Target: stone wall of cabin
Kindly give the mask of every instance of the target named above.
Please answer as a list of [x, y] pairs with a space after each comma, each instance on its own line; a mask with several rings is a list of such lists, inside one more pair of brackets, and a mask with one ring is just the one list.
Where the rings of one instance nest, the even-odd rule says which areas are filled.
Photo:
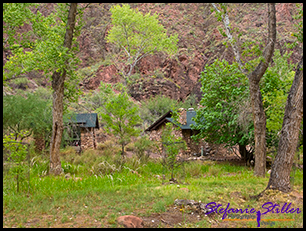
[[45, 148], [45, 140], [43, 136], [41, 134], [40, 136], [36, 136], [34, 137], [35, 143], [35, 150], [36, 152], [40, 152], [44, 150]]
[[96, 149], [96, 141], [95, 132], [95, 128], [81, 128], [81, 146], [82, 150], [89, 149]]

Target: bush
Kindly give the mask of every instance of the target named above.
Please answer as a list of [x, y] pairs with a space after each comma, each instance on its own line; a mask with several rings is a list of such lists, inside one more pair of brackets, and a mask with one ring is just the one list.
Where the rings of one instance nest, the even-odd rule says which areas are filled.
[[140, 160], [142, 162], [147, 162], [149, 158], [151, 151], [157, 148], [156, 142], [150, 140], [148, 136], [146, 135], [144, 136], [143, 136], [134, 143], [134, 147], [136, 155]]
[[121, 150], [121, 148], [117, 143], [114, 137], [112, 137], [110, 138], [104, 142], [97, 145], [97, 150], [101, 150], [104, 156], [108, 158], [110, 158], [115, 155], [119, 153]]
[[74, 158], [73, 164], [78, 165], [80, 164], [86, 166], [91, 167], [95, 162], [99, 156], [97, 155], [97, 151], [89, 149], [90, 150], [86, 150], [80, 155], [76, 155]]
[[25, 131], [22, 131], [18, 134], [11, 133], [10, 135], [5, 135], [3, 138], [3, 145], [4, 149], [7, 149], [8, 153], [9, 153], [7, 159], [8, 159], [7, 164], [11, 165], [10, 166], [8, 172], [8, 176], [12, 176], [13, 177], [13, 181], [12, 180], [11, 182], [14, 189], [15, 187], [15, 186], [13, 182], [16, 179], [16, 189], [17, 193], [19, 193], [21, 188], [26, 180], [26, 172], [28, 172], [29, 167], [26, 160], [28, 152], [28, 146], [19, 141], [21, 136], [22, 137], [27, 136], [29, 132]]
[[162, 140], [165, 151], [165, 154], [162, 160], [162, 162], [165, 167], [166, 168], [170, 170], [171, 174], [171, 178], [170, 180], [174, 181], [174, 170], [178, 169], [178, 168], [182, 163], [177, 160], [177, 156], [180, 150], [185, 150], [186, 148], [186, 142], [180, 137], [176, 138], [174, 134], [173, 133], [174, 129], [175, 129], [173, 124], [171, 123], [167, 123], [162, 132], [161, 140]]

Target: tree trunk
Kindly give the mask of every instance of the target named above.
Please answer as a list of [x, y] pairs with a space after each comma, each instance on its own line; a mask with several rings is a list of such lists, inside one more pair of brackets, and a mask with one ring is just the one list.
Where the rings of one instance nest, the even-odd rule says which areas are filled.
[[252, 106], [254, 126], [255, 146], [255, 160], [254, 175], [263, 177], [265, 176], [266, 168], [266, 119], [263, 107], [262, 99], [259, 86], [259, 83], [267, 68], [272, 57], [274, 50], [274, 46], [276, 39], [276, 24], [275, 7], [275, 3], [269, 3], [268, 8], [269, 8], [268, 12], [269, 18], [268, 22], [269, 26], [269, 30], [268, 43], [264, 50], [263, 55], [264, 60], [260, 62], [253, 72], [250, 73], [248, 77], [249, 79], [249, 87]]
[[284, 118], [281, 132], [280, 133], [280, 138], [277, 155], [272, 165], [271, 173], [269, 181], [267, 188], [279, 190], [284, 192], [288, 192], [292, 190], [290, 183], [290, 173], [292, 166], [294, 157], [298, 143], [299, 139], [299, 130], [303, 116], [303, 56], [301, 62], [299, 62], [293, 83], [288, 96], [286, 105]]
[[255, 148], [255, 158], [254, 175], [263, 177], [265, 176], [266, 168], [266, 117], [264, 112], [263, 107], [262, 99], [259, 87], [259, 83], [254, 82], [250, 81], [249, 84], [251, 98], [253, 115], [254, 128]]
[[[62, 171], [61, 165], [60, 158], [59, 154], [63, 131], [63, 107], [64, 87], [64, 83], [66, 75], [66, 69], [61, 73], [55, 71], [52, 76], [53, 100], [53, 110], [52, 112], [53, 118], [52, 135], [50, 145], [50, 173], [55, 175], [59, 175]], [[75, 26], [75, 21], [77, 10], [77, 3], [71, 3], [68, 18], [65, 37], [64, 43], [64, 47], [71, 48], [74, 28]]]

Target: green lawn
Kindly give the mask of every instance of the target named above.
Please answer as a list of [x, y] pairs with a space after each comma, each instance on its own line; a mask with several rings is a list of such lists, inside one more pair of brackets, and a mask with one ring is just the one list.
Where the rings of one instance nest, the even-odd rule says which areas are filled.
[[[165, 213], [174, 206], [174, 199], [191, 199], [208, 203], [212, 202], [221, 203], [225, 208], [228, 202], [231, 208], [251, 208], [260, 209], [263, 204], [269, 201], [282, 205], [286, 202], [291, 202], [294, 208], [299, 208], [303, 211], [303, 170], [297, 170], [295, 174], [295, 186], [293, 192], [286, 194], [279, 192], [270, 192], [258, 201], [250, 200], [249, 195], [257, 194], [265, 188], [269, 178], [254, 178], [252, 169], [242, 166], [234, 166], [228, 163], [220, 164], [199, 161], [186, 163], [184, 167], [185, 171], [180, 170], [175, 173], [180, 184], [171, 184], [167, 181], [170, 177], [165, 168], [157, 161], [151, 161], [147, 163], [141, 163], [134, 158], [129, 160], [121, 167], [115, 164], [111, 167], [116, 168], [120, 171], [106, 169], [106, 162], [103, 163], [105, 168], [100, 171], [90, 169], [86, 164], [79, 164], [79, 168], [71, 162], [69, 168], [66, 161], [66, 172], [71, 172], [72, 178], [67, 180], [64, 176], [41, 176], [43, 161], [38, 161], [32, 166], [30, 182], [30, 193], [28, 193], [28, 181], [24, 181], [20, 194], [13, 188], [14, 182], [11, 177], [4, 175], [3, 201], [3, 227], [121, 227], [115, 220], [122, 215], [135, 215], [143, 218]], [[220, 215], [215, 216], [214, 220], [204, 216], [197, 220], [191, 220], [191, 214], [186, 210], [184, 221], [169, 227], [257, 227], [257, 221], [223, 221]], [[261, 219], [294, 219], [294, 221], [283, 221], [263, 222], [261, 227], [303, 227], [303, 213], [297, 214], [281, 214], [271, 213], [264, 215]], [[157, 227], [168, 227], [164, 224]], [[180, 189], [186, 187], [189, 191]], [[165, 173], [165, 180], [161, 177]], [[82, 177], [76, 181], [75, 177]], [[138, 173], [133, 172], [136, 168]]]

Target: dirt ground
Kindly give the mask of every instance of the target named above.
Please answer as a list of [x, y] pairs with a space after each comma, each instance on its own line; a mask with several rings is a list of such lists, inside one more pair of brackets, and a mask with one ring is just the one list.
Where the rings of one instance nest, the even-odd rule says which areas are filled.
[[201, 215], [196, 211], [185, 211], [183, 214], [181, 210], [180, 212], [181, 207], [175, 206], [171, 206], [166, 212], [162, 213], [156, 213], [152, 214], [148, 217], [142, 217], [144, 223], [144, 227], [151, 228], [163, 227], [165, 228], [178, 227], [182, 226], [187, 223], [194, 223], [198, 222], [205, 217], [207, 219], [211, 222], [215, 222], [214, 218], [212, 218], [216, 216], [214, 215]]
[[[162, 213], [154, 213], [147, 217], [141, 217], [144, 222], [144, 227], [151, 228], [163, 227], [165, 228], [178, 227], [183, 226], [183, 224], [191, 223], [195, 223], [205, 219], [210, 223], [212, 228], [237, 228], [237, 221], [230, 221], [222, 220], [222, 214], [213, 214], [205, 215], [197, 211], [192, 209], [188, 210], [183, 214], [181, 210], [180, 211], [181, 207], [173, 205], [174, 206], [169, 207], [166, 212]], [[303, 208], [303, 194], [295, 190], [287, 194], [279, 192], [276, 192], [272, 190], [268, 190], [259, 200], [261, 202], [271, 201], [272, 202], [277, 203], [277, 201], [291, 201], [295, 208]], [[233, 198], [241, 199], [243, 197], [240, 192], [236, 191], [231, 194]], [[239, 227], [247, 227], [247, 221], [239, 221]], [[265, 225], [261, 223], [261, 227], [265, 227]]]

